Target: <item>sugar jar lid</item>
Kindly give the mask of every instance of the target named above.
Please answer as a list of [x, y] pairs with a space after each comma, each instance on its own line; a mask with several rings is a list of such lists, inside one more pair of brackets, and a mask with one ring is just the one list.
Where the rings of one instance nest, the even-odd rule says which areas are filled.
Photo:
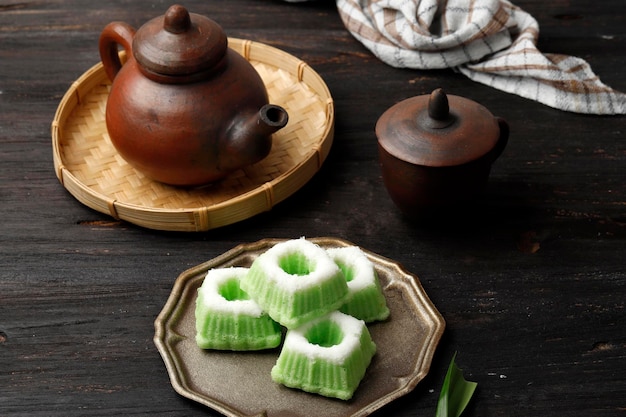
[[164, 15], [155, 18], [145, 23], [136, 33], [133, 40], [133, 53], [141, 68], [150, 73], [167, 76], [186, 76], [212, 70], [222, 59], [227, 51], [228, 45], [227, 37], [221, 27], [214, 21], [204, 16], [188, 12], [186, 8], [180, 5], [172, 5]]
[[471, 100], [459, 96], [447, 95], [440, 89], [436, 89], [429, 95], [421, 95], [404, 100], [389, 108], [379, 119], [376, 126], [376, 134], [381, 147], [397, 158], [413, 164], [436, 167], [460, 165], [478, 159], [494, 148], [500, 136], [500, 130], [497, 119], [483, 106]]

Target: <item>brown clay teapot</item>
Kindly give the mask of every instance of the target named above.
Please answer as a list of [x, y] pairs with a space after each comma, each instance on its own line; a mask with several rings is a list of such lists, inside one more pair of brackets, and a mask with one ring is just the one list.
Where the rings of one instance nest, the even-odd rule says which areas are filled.
[[394, 203], [410, 218], [418, 218], [435, 214], [442, 209], [453, 208], [454, 204], [470, 200], [479, 194], [486, 185], [492, 164], [502, 153], [508, 141], [509, 129], [506, 120], [494, 116], [483, 106], [469, 99], [444, 93], [442, 89], [437, 89], [430, 94], [413, 97], [397, 103], [382, 114], [377, 123], [376, 130], [383, 181]]
[[[173, 185], [192, 186], [213, 182], [238, 169], [259, 161], [269, 154], [272, 143], [272, 133], [285, 126], [288, 120], [287, 112], [280, 106], [268, 104], [268, 98], [264, 83], [252, 65], [228, 46], [228, 40], [221, 27], [209, 18], [189, 12], [181, 5], [172, 5], [164, 15], [150, 20], [136, 31], [126, 23], [112, 22], [105, 27], [100, 37], [99, 49], [104, 68], [112, 84], [106, 108], [106, 124], [111, 141], [121, 156], [139, 171], [156, 180]], [[127, 60], [122, 66], [118, 54], [118, 45], [126, 50]]]

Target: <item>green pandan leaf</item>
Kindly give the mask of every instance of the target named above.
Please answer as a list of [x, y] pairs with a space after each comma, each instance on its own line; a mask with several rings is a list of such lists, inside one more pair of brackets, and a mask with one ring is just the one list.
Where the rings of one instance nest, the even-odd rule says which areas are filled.
[[436, 417], [459, 417], [466, 407], [474, 393], [477, 383], [465, 380], [461, 371], [455, 364], [456, 352], [449, 366], [441, 391], [438, 402], [436, 413]]

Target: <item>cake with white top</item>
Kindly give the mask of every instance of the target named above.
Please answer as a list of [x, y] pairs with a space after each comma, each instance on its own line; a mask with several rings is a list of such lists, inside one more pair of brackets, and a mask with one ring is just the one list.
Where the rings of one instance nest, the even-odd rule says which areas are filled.
[[240, 287], [241, 280], [248, 272], [248, 268], [238, 267], [212, 269], [208, 271], [197, 295], [195, 312], [196, 326], [196, 342], [199, 347], [205, 349], [231, 350], [236, 351], [269, 349], [279, 346], [282, 336], [282, 331], [280, 325], [270, 318], [254, 300], [250, 298]]
[[348, 295], [348, 287], [342, 272], [325, 250], [313, 242], [300, 238], [278, 243], [257, 257], [251, 265], [248, 274], [241, 280], [241, 288], [253, 298], [270, 317], [289, 329], [294, 328], [338, 309], [346, 302]]
[[288, 387], [344, 400], [350, 400], [361, 381], [376, 351], [376, 347], [364, 322], [337, 310], [327, 315], [307, 323], [295, 329], [288, 330], [282, 350], [271, 372], [271, 376], [274, 381]]
[[339, 309], [345, 313], [351, 315], [368, 323], [387, 319], [390, 313], [386, 303], [374, 265], [360, 248], [356, 246], [332, 248], [326, 249], [329, 255], [342, 271], [348, 286], [349, 294], [348, 301]]

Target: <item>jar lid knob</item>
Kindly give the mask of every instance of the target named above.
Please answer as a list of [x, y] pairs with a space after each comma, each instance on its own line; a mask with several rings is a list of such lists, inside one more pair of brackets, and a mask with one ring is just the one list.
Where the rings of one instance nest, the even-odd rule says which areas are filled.
[[431, 93], [428, 104], [428, 112], [429, 118], [427, 122], [427, 126], [434, 129], [442, 129], [449, 126], [453, 123], [455, 118], [450, 112], [449, 104], [447, 96], [441, 88], [438, 88]]

